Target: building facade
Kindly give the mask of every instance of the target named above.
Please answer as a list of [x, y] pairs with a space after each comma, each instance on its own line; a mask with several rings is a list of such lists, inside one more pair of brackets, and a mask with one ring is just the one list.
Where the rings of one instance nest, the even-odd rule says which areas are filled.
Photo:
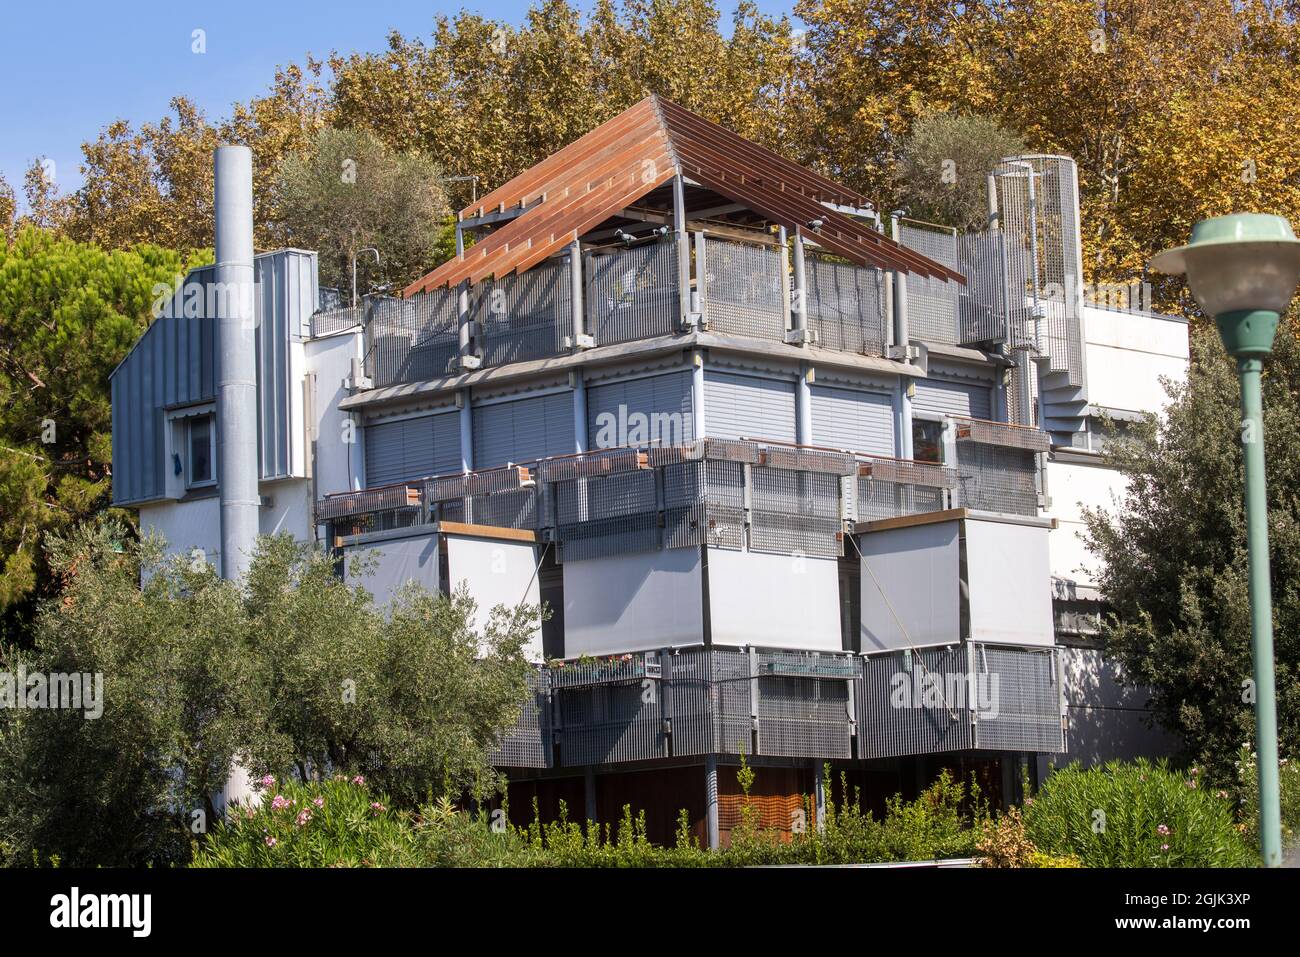
[[[467, 586], [481, 608], [546, 605], [528, 650], [537, 665], [517, 728], [505, 730], [495, 760], [510, 774], [512, 809], [616, 821], [625, 803], [646, 810], [652, 837], [669, 840], [682, 808], [702, 840], [716, 846], [739, 819], [738, 762], [754, 766], [763, 824], [789, 829], [808, 819], [801, 795], [826, 800], [825, 764], [862, 785], [869, 800], [923, 786], [942, 766], [976, 774], [996, 798], [1013, 799], [1022, 771], [1041, 775], [1054, 763], [1170, 747], [1146, 728], [1142, 695], [1124, 690], [1094, 642], [1100, 605], [1081, 533], [1080, 505], [1103, 505], [1123, 484], [1100, 458], [1108, 434], [1164, 401], [1158, 378], [1186, 375], [1187, 327], [1164, 316], [1089, 306], [1080, 285], [1077, 185], [1067, 157], [1010, 158], [989, 178], [990, 228], [970, 235], [878, 213], [863, 197], [661, 100], [651, 97], [460, 212], [458, 255], [395, 298], [368, 297], [360, 307], [321, 309], [313, 253], [288, 249], [256, 257], [257, 459], [262, 533], [285, 531], [339, 555], [343, 574], [384, 600], [410, 579], [444, 592]], [[175, 549], [220, 564], [215, 348], [210, 315], [185, 297], [206, 278], [197, 271], [113, 375], [114, 496]]]

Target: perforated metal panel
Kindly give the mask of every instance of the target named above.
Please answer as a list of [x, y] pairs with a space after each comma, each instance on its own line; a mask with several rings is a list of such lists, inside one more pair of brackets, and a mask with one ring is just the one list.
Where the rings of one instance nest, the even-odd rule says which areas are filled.
[[1038, 515], [1038, 497], [1036, 483], [1037, 468], [1034, 453], [1026, 450], [958, 440], [956, 444], [958, 463], [960, 504], [967, 508], [1022, 515]]
[[569, 349], [573, 335], [572, 292], [569, 260], [567, 256], [542, 263], [525, 272], [482, 283], [474, 289], [474, 313], [478, 327], [478, 345], [484, 366], [489, 366], [562, 354]]
[[558, 737], [562, 765], [570, 766], [653, 759], [667, 755], [662, 709], [662, 697], [656, 692], [647, 694], [641, 682], [558, 689], [555, 693], [556, 711], [559, 723]]
[[539, 525], [537, 494], [534, 488], [521, 489], [473, 496], [463, 499], [463, 516], [460, 520], [475, 524], [525, 530], [536, 529]]
[[964, 233], [957, 236], [959, 269], [968, 282], [959, 293], [960, 338], [963, 344], [973, 344], [1003, 342], [1006, 338], [1006, 281], [1002, 232], [993, 230], [982, 233]]
[[662, 241], [630, 249], [590, 254], [584, 258], [586, 331], [593, 336], [597, 346], [672, 334], [679, 324], [680, 307], [677, 251], [673, 241]]
[[489, 762], [496, 767], [548, 768], [553, 766], [553, 737], [551, 725], [551, 704], [546, 671], [531, 671], [528, 676], [528, 696], [521, 708], [521, 713], [514, 726], [501, 737], [497, 750], [489, 754]]
[[751, 469], [752, 496], [751, 509], [750, 547], [753, 551], [783, 554], [801, 553], [813, 557], [837, 557], [842, 554], [842, 524], [840, 510], [840, 481], [834, 474], [802, 472], [754, 465]]
[[786, 310], [786, 288], [788, 283], [781, 253], [775, 247], [713, 239], [705, 241], [706, 285], [706, 313], [710, 331], [725, 334], [783, 341], [787, 327]]
[[405, 382], [425, 381], [447, 375], [459, 350], [457, 290], [441, 289], [419, 294], [409, 299], [374, 296], [365, 302], [368, 315], [365, 333], [366, 349], [365, 369], [377, 388]]
[[1064, 750], [1063, 726], [1061, 716], [1061, 691], [1055, 650], [1018, 649], [985, 645], [972, 645], [971, 650], [972, 670], [996, 703], [996, 709], [976, 712], [975, 745], [981, 749], [1059, 753]]
[[364, 442], [367, 486], [375, 486], [418, 479], [460, 469], [459, 417], [455, 410], [395, 421], [365, 425]]
[[879, 356], [885, 355], [888, 339], [888, 318], [885, 313], [885, 274], [880, 270], [867, 268], [817, 255], [805, 255], [805, 268], [807, 319], [809, 328], [817, 334], [817, 344], [825, 348]]
[[[956, 344], [961, 340], [958, 325], [960, 284], [912, 274], [907, 277], [907, 309], [910, 338], [943, 343]], [[955, 270], [959, 269], [955, 231], [909, 222], [899, 222], [897, 240], [905, 246]]]
[[[954, 751], [970, 749], [975, 741], [970, 711], [945, 694], [951, 676], [959, 676], [964, 682], [968, 673], [966, 649], [963, 645], [943, 648], [928, 648], [869, 656], [863, 659], [864, 677], [857, 685], [858, 757], [869, 759]], [[926, 691], [928, 681], [935, 681], [938, 693]]]
[[600, 477], [574, 479], [554, 483], [557, 531], [561, 543], [560, 554], [563, 561], [574, 561], [658, 549], [660, 542], [655, 471], [643, 470]]
[[705, 376], [705, 421], [709, 435], [724, 438], [763, 438], [794, 442], [796, 437], [794, 382], [709, 370]]
[[895, 450], [894, 412], [892, 395], [823, 385], [814, 385], [811, 390], [812, 444], [876, 455], [893, 455]]

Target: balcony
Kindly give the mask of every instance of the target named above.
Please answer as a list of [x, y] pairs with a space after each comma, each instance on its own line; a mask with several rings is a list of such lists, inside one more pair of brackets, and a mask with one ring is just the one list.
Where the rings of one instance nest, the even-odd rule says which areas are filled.
[[[434, 380], [461, 371], [461, 356], [473, 357], [484, 368], [568, 355], [589, 348], [655, 339], [699, 330], [721, 335], [785, 344], [790, 340], [798, 300], [791, 251], [769, 233], [753, 230], [751, 238], [720, 237], [703, 230], [690, 232], [680, 242], [673, 233], [625, 246], [584, 246], [576, 285], [571, 252], [551, 258], [524, 273], [479, 282], [466, 292], [463, 310], [460, 289], [443, 287], [404, 299], [370, 296], [362, 307], [366, 344], [366, 371], [375, 388]], [[1001, 261], [991, 241], [903, 226], [901, 242], [956, 268], [968, 277], [969, 291], [952, 282], [912, 278], [908, 287], [913, 337], [957, 344], [983, 343], [1002, 339]], [[828, 255], [809, 242], [804, 265], [807, 324], [811, 340], [826, 350], [877, 357], [887, 356], [891, 338], [889, 274]], [[321, 329], [356, 322], [356, 310], [338, 310], [320, 319]], [[575, 309], [575, 284], [581, 291], [581, 309]]]

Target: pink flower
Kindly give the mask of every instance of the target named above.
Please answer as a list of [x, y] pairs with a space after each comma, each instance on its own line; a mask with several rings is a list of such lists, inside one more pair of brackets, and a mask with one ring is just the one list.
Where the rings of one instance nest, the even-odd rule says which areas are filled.
[[1167, 844], [1162, 844], [1161, 846], [1161, 850], [1164, 851], [1168, 851], [1169, 849], [1169, 845]]
[[372, 802], [370, 806], [377, 813], [381, 813], [386, 810], [385, 806], [381, 803], [377, 802]]
[[281, 795], [277, 794], [273, 799], [271, 806], [275, 810], [279, 810], [289, 806], [290, 805], [290, 801]]
[[276, 846], [278, 842], [276, 838], [272, 836], [267, 836], [265, 839], [265, 843], [267, 847], [272, 848]]
[[325, 801], [323, 797], [315, 797], [312, 803], [318, 808], [323, 808]]
[[260, 778], [260, 783], [263, 788], [271, 788], [276, 784], [275, 779], [272, 775], [268, 774]]
[[306, 825], [312, 818], [312, 813], [308, 810], [305, 809], [300, 811], [296, 818], [296, 824], [300, 827]]
[[1163, 836], [1166, 836], [1171, 832], [1167, 825], [1161, 823], [1156, 829], [1159, 834]]
[[245, 809], [245, 815], [247, 819], [254, 819], [256, 816], [256, 811], [253, 807], [249, 807]]
[[352, 778], [352, 784], [359, 786], [365, 786], [365, 779], [362, 775], [357, 775]]
[[1189, 780], [1185, 782], [1188, 788], [1194, 789], [1198, 786], [1195, 780]]
[[1217, 796], [1221, 799], [1225, 799], [1229, 796], [1227, 790], [1221, 790], [1217, 792]]

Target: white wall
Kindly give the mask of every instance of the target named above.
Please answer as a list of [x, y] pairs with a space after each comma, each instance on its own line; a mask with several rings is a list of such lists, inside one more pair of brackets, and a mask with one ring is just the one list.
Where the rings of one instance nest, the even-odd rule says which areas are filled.
[[804, 557], [710, 548], [708, 574], [712, 642], [717, 645], [747, 645], [840, 652], [843, 646], [840, 620], [838, 564], [834, 559]]
[[[447, 534], [449, 587], [455, 592], [464, 582], [477, 605], [472, 625], [480, 634], [488, 622], [493, 608], [501, 604], [511, 610], [521, 605], [540, 606], [536, 548], [532, 543], [486, 538], [475, 538]], [[528, 660], [536, 662], [544, 661], [540, 620], [525, 649]]]
[[564, 656], [599, 655], [699, 644], [703, 639], [703, 613], [700, 550], [687, 547], [564, 563]]
[[1181, 382], [1186, 378], [1188, 357], [1188, 326], [1182, 322], [1139, 314], [1084, 307], [1088, 398], [1093, 405], [1132, 411], [1160, 411], [1168, 400], [1159, 379], [1162, 375]]
[[357, 427], [351, 432], [356, 441], [350, 445], [344, 443], [344, 424], [351, 417], [338, 409], [338, 403], [348, 395], [342, 383], [349, 374], [351, 359], [361, 354], [360, 333], [349, 332], [310, 341], [305, 345], [307, 370], [315, 375], [314, 415], [312, 424], [317, 438], [317, 455], [315, 466], [317, 494], [321, 497], [334, 493], [352, 491], [352, 475], [362, 468], [361, 428]]
[[140, 527], [142, 535], [157, 533], [166, 540], [168, 554], [191, 555], [195, 549], [200, 549], [205, 560], [220, 568], [220, 519], [219, 498], [214, 496], [183, 502], [168, 502], [141, 506], [139, 510]]
[[1050, 503], [1048, 514], [1058, 520], [1060, 526], [1049, 535], [1051, 576], [1090, 586], [1094, 585], [1098, 561], [1086, 548], [1083, 536], [1085, 529], [1081, 514], [1084, 506], [1111, 509], [1116, 496], [1122, 496], [1126, 483], [1119, 473], [1104, 466], [1099, 455], [1091, 464], [1051, 461], [1047, 465], [1047, 484]]

